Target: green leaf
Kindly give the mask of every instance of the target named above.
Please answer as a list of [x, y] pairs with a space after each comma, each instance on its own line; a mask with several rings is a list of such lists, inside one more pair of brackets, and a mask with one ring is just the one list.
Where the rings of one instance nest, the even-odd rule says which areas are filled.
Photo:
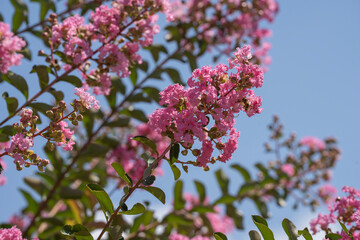
[[350, 237], [352, 237], [352, 235], [347, 228], [342, 222], [338, 220], [339, 223], [346, 234]]
[[295, 224], [292, 223], [289, 219], [285, 218], [282, 222], [282, 225], [285, 232], [289, 238], [289, 240], [297, 240], [298, 236], [299, 237], [297, 228], [296, 228]]
[[62, 100], [64, 99], [64, 93], [62, 91], [58, 91], [53, 88], [50, 88], [48, 91], [49, 93], [53, 95], [57, 103]]
[[251, 180], [251, 177], [248, 171], [243, 167], [238, 164], [235, 164], [231, 165], [231, 167], [239, 172], [243, 177], [245, 181], [246, 182]]
[[167, 161], [169, 164], [173, 173], [174, 179], [175, 181], [179, 179], [181, 175], [181, 172], [178, 167], [174, 164], [170, 164], [170, 163], [171, 162]]
[[338, 234], [332, 233], [328, 233], [330, 234], [326, 234], [325, 237], [326, 239], [333, 240], [337, 240], [342, 238], [342, 236]]
[[14, 73], [10, 71], [8, 71], [7, 74], [3, 74], [2, 76], [6, 82], [10, 83], [12, 85], [16, 88], [24, 95], [26, 99], [28, 99], [29, 91], [27, 83], [25, 79], [20, 75]]
[[262, 163], [259, 163], [255, 164], [256, 169], [257, 168], [262, 172], [265, 177], [268, 176], [269, 176], [268, 170]]
[[219, 169], [215, 174], [219, 185], [221, 189], [222, 193], [227, 193], [228, 191], [229, 180], [225, 173], [222, 169]]
[[159, 90], [157, 88], [151, 87], [143, 87], [143, 91], [151, 98], [157, 102], [161, 101], [160, 100]]
[[269, 217], [269, 213], [267, 205], [263, 200], [259, 198], [254, 198], [256, 199], [253, 199], [255, 204], [258, 209], [260, 213], [264, 218], [268, 218]]
[[171, 164], [175, 163], [178, 159], [180, 150], [180, 145], [177, 143], [176, 143], [172, 145], [170, 149], [170, 162]]
[[134, 87], [135, 86], [136, 86], [137, 81], [138, 79], [137, 70], [136, 68], [132, 68], [131, 73], [129, 77]]
[[253, 215], [252, 218], [254, 223], [260, 231], [262, 236], [263, 236], [264, 240], [275, 240], [274, 236], [272, 232], [268, 227], [268, 225], [266, 221], [263, 217], [255, 215]]
[[60, 188], [59, 194], [62, 199], [79, 199], [84, 195], [83, 191], [69, 187], [64, 186]]
[[117, 214], [133, 215], [141, 214], [142, 213], [146, 211], [145, 206], [140, 203], [136, 203], [131, 209], [127, 211], [120, 212]]
[[298, 233], [300, 235], [304, 237], [305, 239], [306, 240], [313, 240], [313, 239], [308, 229], [309, 228], [304, 228], [303, 230], [299, 230]]
[[24, 180], [24, 182], [34, 190], [41, 195], [43, 194], [46, 187], [43, 181], [37, 178], [29, 177], [25, 177]]
[[24, 197], [27, 203], [27, 207], [26, 209], [34, 214], [35, 214], [38, 208], [38, 204], [31, 195], [31, 194], [26, 191], [22, 189], [20, 189], [20, 191]]
[[183, 182], [180, 180], [176, 182], [174, 189], [174, 209], [177, 210], [183, 209], [185, 205], [185, 202], [182, 196], [183, 186]]
[[82, 81], [77, 77], [73, 75], [67, 75], [62, 77], [58, 80], [60, 81], [67, 82], [78, 88], [82, 86]]
[[204, 185], [200, 182], [196, 180], [194, 180], [195, 185], [199, 196], [200, 203], [203, 203], [205, 199], [206, 195], [206, 189]]
[[227, 204], [226, 207], [226, 215], [232, 218], [234, 222], [237, 229], [244, 229], [243, 220], [243, 214], [232, 205], [231, 204]]
[[122, 166], [122, 165], [116, 162], [114, 162], [110, 164], [112, 165], [112, 166], [115, 170], [120, 178], [121, 178], [126, 182], [127, 182], [130, 187], [132, 187], [133, 183], [131, 178], [130, 177], [125, 171]]
[[184, 52], [184, 53], [188, 60], [190, 67], [191, 71], [192, 71], [197, 68], [198, 68], [196, 58], [191, 52], [187, 51]]
[[6, 142], [10, 140], [9, 136], [5, 134], [1, 133], [0, 134], [0, 142]]
[[148, 138], [144, 136], [142, 136], [138, 135], [140, 136], [135, 136], [131, 138], [131, 139], [142, 143], [150, 148], [158, 155], [160, 154], [157, 151], [156, 145], [153, 141]]
[[108, 220], [110, 216], [113, 212], [113, 204], [109, 196], [101, 186], [97, 184], [87, 184], [88, 189], [94, 194], [98, 201], [104, 213], [107, 220]]
[[147, 191], [153, 195], [158, 199], [164, 204], [166, 203], [165, 197], [165, 193], [159, 188], [155, 187], [146, 187], [140, 186], [142, 187], [138, 187]]
[[213, 207], [211, 206], [203, 206], [197, 205], [199, 206], [194, 206], [191, 210], [191, 212], [196, 212], [200, 214], [212, 212], [213, 213], [215, 213], [215, 211]]
[[24, 48], [20, 51], [18, 52], [21, 53], [24, 57], [24, 58], [28, 59], [30, 62], [32, 59], [32, 55], [30, 49], [27, 47]]
[[128, 127], [129, 125], [130, 119], [128, 118], [119, 118], [111, 122], [106, 123], [105, 126], [110, 127]]
[[2, 95], [2, 96], [5, 100], [7, 105], [7, 110], [8, 108], [9, 115], [13, 115], [17, 109], [18, 107], [18, 100], [14, 97], [9, 97], [8, 93], [6, 92], [5, 91]]
[[212, 235], [214, 236], [216, 240], [227, 240], [228, 238], [223, 233], [219, 232], [216, 232]]
[[90, 158], [101, 157], [105, 157], [105, 156], [109, 150], [109, 148], [107, 145], [96, 143], [91, 143], [87, 149], [79, 154], [79, 159], [86, 160]]
[[233, 196], [228, 195], [224, 195], [222, 196], [217, 200], [216, 200], [214, 204], [216, 205], [217, 204], [228, 204], [232, 203], [237, 200], [237, 198]]
[[251, 230], [249, 233], [250, 239], [253, 240], [262, 240], [260, 234], [256, 231], [255, 230]]
[[35, 102], [28, 105], [33, 108], [36, 111], [38, 111], [45, 115], [46, 115], [46, 111], [52, 109], [52, 106], [49, 105], [45, 103], [37, 102]]
[[162, 71], [166, 72], [174, 83], [177, 83], [181, 85], [185, 85], [186, 84], [182, 82], [179, 72], [175, 69], [171, 68], [167, 68]]
[[150, 50], [151, 53], [153, 58], [155, 61], [156, 62], [158, 61], [159, 57], [159, 52], [163, 52], [167, 54], [168, 52], [166, 48], [162, 45], [158, 44], [154, 44], [150, 46], [145, 48], [146, 49]]
[[26, 19], [23, 11], [15, 10], [15, 12], [13, 16], [12, 23], [12, 32], [16, 32], [22, 24], [22, 23], [27, 20]]
[[143, 111], [137, 109], [133, 109], [131, 108], [129, 109], [125, 109], [120, 112], [125, 115], [136, 119], [143, 122], [148, 122], [148, 120], [146, 116]]
[[131, 95], [128, 99], [127, 98], [128, 102], [145, 102], [149, 103], [151, 102], [151, 98], [147, 96], [142, 93], [138, 93], [134, 95]]
[[64, 235], [71, 236], [75, 236], [75, 239], [78, 240], [93, 240], [93, 238], [87, 228], [80, 224], [73, 225], [75, 226], [66, 225], [62, 228], [60, 232]]
[[40, 87], [42, 90], [48, 85], [49, 81], [49, 73], [51, 73], [52, 72], [50, 68], [48, 66], [42, 65], [34, 65], [32, 71], [29, 73], [34, 73], [36, 72], [38, 76]]

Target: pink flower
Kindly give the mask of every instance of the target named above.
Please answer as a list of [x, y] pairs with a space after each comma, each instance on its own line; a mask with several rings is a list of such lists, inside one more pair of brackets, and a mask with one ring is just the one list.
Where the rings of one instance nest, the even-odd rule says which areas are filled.
[[11, 66], [14, 65], [20, 65], [20, 61], [23, 56], [22, 54], [17, 54], [16, 52], [20, 51], [26, 44], [26, 42], [20, 38], [14, 35], [10, 30], [10, 29], [9, 25], [3, 22], [0, 22], [0, 72], [6, 74]]
[[[261, 98], [256, 96], [251, 88], [256, 87], [261, 87], [263, 82], [263, 73], [259, 66], [247, 61], [251, 57], [250, 46], [244, 46], [242, 49], [238, 48], [234, 54], [236, 59], [228, 59], [229, 67], [224, 64], [218, 64], [213, 70], [212, 66], [205, 66], [200, 69], [195, 69], [188, 81], [189, 89], [177, 84], [168, 87], [160, 93], [160, 104], [165, 105], [165, 109], [157, 109], [153, 114], [149, 116], [149, 126], [164, 135], [168, 136], [185, 147], [191, 149], [196, 139], [203, 143], [201, 151], [197, 149], [191, 152], [197, 157], [198, 166], [205, 167], [210, 161], [215, 146], [221, 153], [216, 159], [225, 162], [230, 159], [237, 147], [238, 139], [240, 133], [233, 127], [235, 123], [235, 117], [240, 111], [244, 111], [249, 117], [257, 113], [261, 113]], [[234, 68], [235, 72], [227, 72]]]
[[180, 234], [174, 233], [173, 233], [169, 236], [169, 240], [190, 240], [189, 238]]
[[27, 240], [22, 238], [22, 232], [15, 226], [11, 227], [13, 228], [5, 229], [0, 229], [0, 240]]
[[335, 199], [337, 193], [337, 189], [331, 185], [330, 184], [326, 184], [322, 186], [318, 189], [319, 196], [326, 202], [324, 203], [328, 203]]
[[67, 151], [71, 151], [73, 149], [73, 145], [76, 143], [71, 139], [74, 133], [74, 131], [71, 131], [68, 127], [68, 126], [67, 122], [63, 121], [61, 121], [57, 124], [61, 127], [60, 131], [61, 130], [62, 135], [60, 139], [56, 144], [58, 146], [62, 146], [63, 150]]
[[281, 171], [282, 171], [288, 175], [290, 177], [294, 175], [295, 173], [294, 166], [291, 164], [285, 164], [281, 166]]
[[84, 107], [88, 109], [98, 110], [100, 108], [99, 103], [99, 101], [94, 98], [96, 97], [91, 96], [89, 92], [88, 94], [84, 89], [85, 88], [75, 88], [76, 93], [74, 94], [80, 97], [80, 100]]
[[15, 158], [14, 162], [17, 162], [17, 160], [20, 164], [21, 166], [24, 162], [24, 160], [15, 152], [19, 151], [23, 151], [22, 152], [27, 150], [31, 147], [33, 147], [33, 138], [31, 138], [26, 136], [25, 137], [23, 133], [17, 133], [16, 135], [12, 136], [11, 140], [11, 144], [10, 147], [5, 149], [8, 153], [14, 153], [13, 157]]
[[318, 138], [310, 136], [306, 137], [305, 137], [300, 140], [300, 144], [304, 146], [306, 146], [314, 150], [321, 150], [325, 149], [325, 145], [324, 141]]

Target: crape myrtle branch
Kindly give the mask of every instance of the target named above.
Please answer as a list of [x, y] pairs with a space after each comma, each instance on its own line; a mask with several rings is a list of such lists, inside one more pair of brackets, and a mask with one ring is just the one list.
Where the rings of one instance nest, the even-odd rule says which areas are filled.
[[[17, 114], [24, 108], [30, 104], [34, 101], [44, 93], [50, 90], [50, 88], [58, 82], [64, 77], [68, 75], [82, 65], [82, 63], [80, 63], [74, 65], [60, 76], [55, 78], [55, 80], [48, 84], [45, 88], [41, 90], [31, 98], [27, 101], [20, 107], [16, 110], [14, 112], [12, 115], [10, 115], [1, 122], [0, 125], [1, 126]], [[95, 50], [92, 54], [87, 57], [81, 62], [86, 62], [86, 61], [91, 59], [94, 55], [98, 53], [101, 48], [106, 45], [107, 42], [104, 42], [100, 47]], [[144, 12], [142, 12], [130, 22], [126, 25], [124, 27], [121, 31], [122, 32], [123, 31], [140, 18], [141, 16]], [[109, 39], [108, 43], [109, 42], [110, 42], [115, 39]]]
[[[119, 205], [110, 217], [106, 224], [103, 228], [100, 234], [97, 239], [97, 240], [101, 240], [101, 238], [112, 221], [117, 214], [122, 208], [122, 206], [132, 194], [140, 185], [142, 182], [144, 174], [143, 175], [136, 183], [133, 187], [129, 189], [128, 193], [123, 196], [119, 204]], [[163, 158], [165, 158], [165, 156], [170, 150], [173, 143], [171, 143], [164, 151], [159, 157], [157, 157], [155, 161], [151, 164], [150, 168], [153, 169], [154, 169]]]
[[[105, 1], [108, 1], [106, 0], [92, 0], [94, 1], [90, 1], [83, 3], [75, 4], [70, 8], [56, 15], [59, 17], [61, 17], [69, 13], [70, 14], [74, 11], [80, 8], [84, 5], [94, 4], [92, 3], [100, 4]], [[33, 29], [39, 26], [41, 26], [50, 21], [48, 19], [44, 19], [44, 20], [37, 23], [29, 26], [22, 30], [18, 31], [13, 34], [18, 35], [34, 30]]]
[[155, 67], [153, 71], [150, 73], [136, 85], [130, 93], [119, 103], [103, 121], [97, 129], [91, 134], [86, 142], [81, 149], [79, 149], [70, 164], [59, 176], [57, 180], [49, 192], [46, 198], [39, 205], [37, 211], [31, 219], [30, 223], [24, 232], [23, 236], [26, 237], [31, 227], [35, 222], [36, 218], [38, 218], [43, 210], [46, 208], [47, 204], [54, 194], [56, 190], [64, 179], [68, 172], [70, 171], [77, 161], [80, 155], [83, 151], [87, 149], [88, 145], [92, 142], [93, 139], [100, 131], [109, 121], [124, 105], [131, 96], [133, 96], [137, 89], [141, 88], [141, 87], [150, 77], [153, 73], [160, 69], [164, 64], [170, 60], [173, 55], [180, 51], [179, 47], [174, 53], [170, 55]]

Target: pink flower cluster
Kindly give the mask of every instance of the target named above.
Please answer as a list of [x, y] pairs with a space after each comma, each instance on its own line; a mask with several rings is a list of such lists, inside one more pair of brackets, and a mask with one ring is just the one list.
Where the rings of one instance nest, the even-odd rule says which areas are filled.
[[[330, 213], [322, 215], [320, 213], [317, 218], [310, 221], [311, 230], [314, 234], [318, 232], [320, 226], [320, 229], [326, 231], [329, 229], [329, 225], [336, 222], [338, 220], [345, 224], [345, 225], [353, 235], [353, 240], [359, 240], [360, 238], [360, 190], [356, 190], [355, 188], [347, 186], [343, 186], [342, 190], [347, 196], [339, 197], [333, 201], [332, 205], [329, 205], [329, 209]], [[350, 240], [350, 238], [343, 230], [335, 233], [342, 235], [342, 239]]]
[[260, 24], [262, 20], [272, 22], [278, 11], [278, 3], [274, 0], [238, 1], [221, 1], [221, 2], [205, 0], [194, 0], [184, 1], [176, 0], [173, 4], [173, 13], [176, 23], [182, 24], [187, 23], [194, 25], [194, 28], [199, 29], [198, 38], [203, 39], [212, 47], [219, 50], [219, 45], [225, 46], [224, 52], [229, 54], [240, 41], [246, 40], [251, 43], [255, 51], [255, 56], [259, 59], [263, 60], [268, 65], [272, 59], [266, 54], [271, 47], [269, 42], [262, 43], [263, 39], [271, 36], [271, 31], [264, 28], [260, 28]]
[[180, 234], [174, 233], [173, 233], [169, 236], [169, 240], [211, 240], [211, 238], [202, 236], [196, 236], [192, 238], [190, 238], [186, 236]]
[[95, 97], [90, 94], [91, 93], [86, 92], [85, 88], [75, 88], [76, 93], [74, 94], [78, 96], [79, 96], [81, 104], [87, 109], [90, 109], [97, 110], [100, 108], [99, 101], [95, 99]]
[[337, 189], [333, 186], [329, 184], [325, 184], [319, 188], [318, 191], [319, 196], [323, 199], [325, 203], [329, 203], [334, 200], [335, 200], [337, 192]]
[[62, 146], [63, 150], [67, 151], [71, 151], [73, 149], [73, 145], [76, 143], [71, 139], [74, 132], [75, 131], [71, 131], [68, 127], [68, 126], [67, 122], [63, 121], [61, 121], [57, 124], [60, 126], [60, 130], [62, 133], [61, 137], [61, 141], [58, 141], [56, 145], [58, 146]]
[[305, 137], [300, 140], [300, 144], [304, 146], [306, 146], [313, 150], [318, 151], [325, 149], [325, 145], [324, 141], [318, 138], [310, 136], [306, 137]]
[[[108, 166], [107, 173], [111, 176], [117, 176], [116, 171], [112, 168], [111, 163], [116, 162], [121, 163], [124, 169], [129, 175], [133, 179], [139, 179], [143, 176], [144, 171], [147, 167], [147, 163], [140, 156], [143, 152], [149, 151], [153, 154], [152, 150], [147, 147], [143, 144], [137, 141], [131, 139], [131, 137], [140, 135], [145, 136], [153, 141], [157, 145], [157, 150], [160, 154], [166, 149], [170, 142], [165, 138], [145, 124], [141, 124], [136, 127], [135, 132], [128, 136], [126, 143], [118, 145], [114, 150], [110, 152], [106, 158], [106, 162]], [[156, 174], [161, 174], [162, 172], [158, 166], [155, 171]]]
[[20, 65], [20, 61], [23, 56], [22, 54], [18, 54], [17, 52], [21, 51], [21, 50], [26, 44], [26, 42], [20, 38], [14, 35], [10, 30], [10, 29], [9, 25], [3, 22], [0, 22], [0, 72], [6, 74], [11, 66], [14, 65]]
[[[182, 145], [185, 149], [191, 149], [196, 139], [203, 143], [201, 151], [197, 149], [191, 152], [197, 157], [198, 165], [204, 167], [209, 163], [215, 146], [221, 153], [215, 161], [218, 160], [225, 162], [231, 158], [233, 153], [237, 147], [238, 138], [240, 134], [234, 127], [235, 117], [240, 111], [244, 111], [249, 117], [261, 112], [261, 97], [255, 96], [252, 87], [261, 87], [263, 83], [263, 73], [259, 66], [248, 61], [251, 57], [250, 46], [247, 45], [242, 48], [238, 48], [234, 54], [235, 58], [229, 60], [229, 66], [219, 63], [214, 69], [210, 66], [205, 66], [201, 69], [195, 69], [188, 81], [189, 88], [187, 89], [178, 84], [171, 85], [160, 93], [161, 97], [160, 102], [165, 108], [157, 109], [153, 114], [149, 116], [149, 127], [158, 131], [163, 135], [169, 137]], [[231, 73], [230, 70], [236, 70]]]
[[[3, 172], [1, 172], [0, 175], [0, 186], [4, 185], [5, 184], [7, 180], [5, 176], [4, 177]], [[8, 142], [0, 142], [0, 151], [4, 150], [4, 149], [8, 148]], [[0, 158], [0, 164], [2, 167], [4, 172], [5, 169], [6, 171], [7, 166], [5, 162], [3, 160], [1, 156]]]
[[[0, 240], [27, 240], [23, 238], [22, 237], [22, 233], [19, 229], [14, 226], [12, 228], [6, 229], [0, 229]], [[38, 238], [34, 238], [33, 240], [38, 240]]]
[[[229, 217], [225, 215], [220, 215], [220, 207], [215, 207], [215, 213], [207, 213], [205, 214], [209, 221], [214, 232], [221, 232], [225, 234], [229, 233], [233, 231], [235, 227], [233, 220]], [[191, 194], [186, 193], [184, 196], [186, 203], [185, 209], [190, 212], [192, 208], [200, 204], [199, 198], [194, 196]], [[201, 240], [201, 239], [205, 240], [209, 240], [213, 238], [202, 236], [196, 236], [192, 238], [187, 237], [177, 233], [172, 233], [169, 237], [170, 240]], [[203, 226], [203, 222], [200, 216], [196, 216], [194, 222], [194, 226], [199, 228]], [[206, 198], [203, 205], [209, 205], [208, 201]]]
[[[49, 35], [49, 39], [53, 49], [57, 49], [62, 45], [67, 59], [62, 59], [65, 63], [64, 69], [68, 71], [72, 67], [78, 68], [82, 73], [86, 81], [86, 85], [90, 87], [94, 87], [94, 93], [109, 95], [111, 83], [109, 73], [115, 73], [120, 77], [126, 77], [130, 75], [130, 69], [131, 65], [143, 62], [141, 56], [137, 54], [141, 47], [149, 46], [153, 41], [154, 35], [158, 33], [160, 29], [156, 23], [159, 17], [155, 13], [162, 12], [169, 14], [167, 19], [171, 19], [169, 11], [170, 5], [168, 0], [146, 1], [130, 0], [126, 1], [120, 0], [112, 1], [111, 6], [105, 5], [101, 5], [92, 12], [90, 16], [90, 23], [85, 24], [83, 17], [77, 15], [66, 18], [62, 23], [57, 23], [56, 16], [52, 21], [53, 26]], [[87, 72], [91, 63], [96, 64], [96, 68]], [[101, 47], [93, 49], [93, 45]]]
[[293, 165], [288, 163], [289, 164], [285, 164], [281, 166], [281, 171], [282, 171], [288, 175], [290, 177], [294, 175], [295, 174], [295, 170]]
[[27, 136], [22, 133], [17, 133], [16, 135], [12, 136], [11, 140], [11, 144], [10, 147], [5, 149], [5, 151], [9, 153], [14, 159], [14, 163], [16, 164], [17, 163], [21, 165], [22, 165], [26, 162], [25, 161], [22, 156], [23, 153], [27, 152], [28, 149], [32, 147], [33, 147], [33, 138]]

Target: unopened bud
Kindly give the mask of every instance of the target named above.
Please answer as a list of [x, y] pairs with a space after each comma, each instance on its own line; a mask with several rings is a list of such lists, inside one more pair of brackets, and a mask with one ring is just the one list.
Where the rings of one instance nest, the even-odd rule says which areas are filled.
[[53, 118], [54, 116], [54, 112], [52, 110], [48, 110], [47, 109], [46, 114], [49, 118]]
[[45, 167], [49, 164], [49, 160], [45, 159], [42, 159], [41, 161], [41, 165]]
[[59, 102], [59, 107], [63, 110], [65, 110], [67, 106], [66, 105], [66, 104], [63, 100]]
[[28, 162], [25, 162], [24, 165], [27, 169], [28, 168], [32, 165]]
[[192, 154], [196, 157], [200, 155], [201, 153], [202, 152], [198, 149], [193, 149], [192, 152]]
[[210, 167], [208, 166], [206, 166], [204, 167], [203, 168], [204, 171], [209, 171], [210, 169]]
[[218, 150], [222, 150], [225, 146], [225, 144], [220, 142], [217, 142], [216, 145], [216, 147]]
[[182, 155], [185, 156], [188, 154], [188, 150], [186, 149], [185, 149], [181, 151]]
[[51, 151], [53, 151], [55, 147], [55, 145], [49, 141], [46, 143], [46, 147]]
[[81, 121], [83, 120], [83, 115], [82, 114], [78, 114], [76, 118], [76, 120]]

